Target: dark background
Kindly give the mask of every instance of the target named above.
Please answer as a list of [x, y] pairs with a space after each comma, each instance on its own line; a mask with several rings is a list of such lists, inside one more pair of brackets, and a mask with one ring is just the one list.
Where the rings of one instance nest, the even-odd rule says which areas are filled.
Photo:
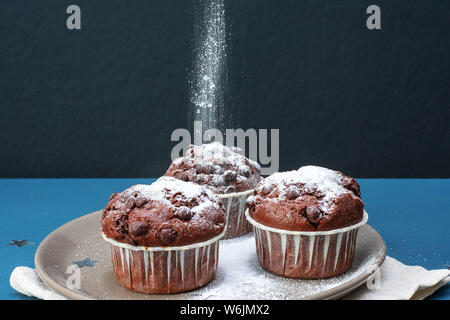
[[[316, 164], [340, 170], [355, 177], [450, 177], [449, 119], [450, 93], [450, 4], [449, 0], [415, 1], [409, 0], [383, 1], [339, 0], [225, 0], [229, 35], [228, 58], [228, 87], [226, 99], [226, 126], [233, 128], [280, 128], [280, 170], [294, 169], [304, 164]], [[195, 2], [183, 0], [101, 0], [49, 1], [5, 0], [0, 5], [0, 177], [158, 177], [170, 165], [170, 152], [175, 143], [169, 140], [175, 128], [188, 128], [188, 77], [192, 59], [192, 42]], [[66, 7], [71, 4], [80, 5], [82, 14], [82, 31], [69, 31], [66, 27]], [[366, 29], [366, 8], [371, 4], [380, 5], [382, 12], [382, 30], [373, 31]]]

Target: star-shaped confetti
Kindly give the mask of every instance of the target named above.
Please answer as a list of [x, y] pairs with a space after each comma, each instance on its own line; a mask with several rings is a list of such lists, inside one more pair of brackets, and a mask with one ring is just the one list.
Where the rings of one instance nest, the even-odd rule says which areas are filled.
[[20, 248], [26, 245], [33, 245], [34, 243], [28, 241], [28, 239], [24, 239], [26, 240], [12, 240], [11, 243], [8, 244], [8, 246], [16, 246]]
[[93, 260], [88, 257], [87, 257], [82, 260], [74, 261], [72, 261], [72, 263], [77, 265], [79, 268], [84, 267], [93, 267], [96, 265], [94, 264], [101, 261], [99, 260]]

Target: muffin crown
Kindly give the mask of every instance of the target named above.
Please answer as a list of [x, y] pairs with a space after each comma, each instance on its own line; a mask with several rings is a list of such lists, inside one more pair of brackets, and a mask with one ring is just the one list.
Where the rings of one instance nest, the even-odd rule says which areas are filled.
[[202, 186], [168, 177], [163, 177], [150, 185], [135, 185], [120, 193], [113, 194], [103, 212], [101, 223], [103, 232], [107, 237], [120, 242], [138, 246], [182, 246], [208, 240], [220, 234], [224, 229], [226, 218], [224, 208], [221, 202], [213, 192]]
[[363, 204], [360, 198], [360, 187], [356, 181], [340, 172], [316, 166], [304, 166], [297, 170], [285, 172], [275, 173], [260, 182], [255, 189], [254, 195], [248, 199], [250, 214], [256, 221], [269, 226], [282, 229], [303, 231], [330, 230], [345, 227], [361, 221], [363, 214]]
[[170, 166], [165, 175], [173, 177], [185, 181], [189, 181], [206, 186], [218, 194], [237, 192], [253, 189], [261, 179], [260, 172], [261, 168], [259, 164], [245, 157], [241, 148], [233, 147], [228, 147], [214, 141], [213, 143], [196, 146], [191, 145], [184, 157], [176, 159]]

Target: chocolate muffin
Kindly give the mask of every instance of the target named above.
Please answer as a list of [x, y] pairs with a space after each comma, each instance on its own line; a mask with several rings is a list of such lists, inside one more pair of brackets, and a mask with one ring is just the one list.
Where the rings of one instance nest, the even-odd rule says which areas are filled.
[[257, 244], [257, 251], [259, 262], [266, 269], [281, 276], [308, 278], [323, 278], [340, 274], [349, 269], [352, 263], [358, 228], [368, 220], [364, 210], [364, 205], [361, 199], [360, 187], [356, 181], [340, 172], [316, 166], [306, 166], [294, 171], [276, 173], [261, 181], [255, 189], [254, 194], [247, 199], [248, 210], [247, 215], [248, 220], [254, 225]]
[[103, 238], [110, 243], [113, 266], [118, 282], [123, 286], [134, 291], [161, 294], [188, 291], [202, 286], [214, 279], [217, 267], [219, 242], [224, 233], [226, 218], [224, 207], [216, 195], [210, 190], [202, 186], [168, 177], [162, 177], [151, 185], [136, 185], [120, 193], [114, 193], [103, 211], [101, 224]]
[[245, 201], [248, 196], [261, 179], [260, 172], [261, 168], [259, 164], [245, 157], [241, 148], [228, 147], [216, 142], [199, 146], [191, 145], [184, 157], [176, 159], [171, 165], [164, 176], [171, 176], [183, 181], [188, 181], [205, 186], [219, 196], [227, 210], [227, 228], [224, 239], [233, 238], [249, 232], [252, 227], [246, 220], [244, 216], [245, 205]]
[[165, 175], [174, 177], [181, 180], [193, 182], [202, 185], [206, 186], [217, 194], [225, 194], [246, 191], [254, 188], [261, 179], [259, 164], [245, 157], [241, 148], [233, 147], [228, 147], [216, 142], [212, 143], [198, 146], [191, 145], [187, 151], [184, 157], [176, 159], [170, 166]]

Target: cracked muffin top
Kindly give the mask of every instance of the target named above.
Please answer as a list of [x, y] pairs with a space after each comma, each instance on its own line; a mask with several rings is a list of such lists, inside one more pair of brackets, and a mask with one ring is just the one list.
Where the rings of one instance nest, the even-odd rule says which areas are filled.
[[254, 190], [254, 194], [247, 199], [247, 204], [250, 216], [256, 221], [264, 225], [275, 228], [294, 231], [326, 231], [350, 226], [361, 221], [363, 217], [364, 204], [361, 199], [360, 188], [356, 181], [340, 172], [316, 166], [304, 166], [297, 170], [285, 172], [275, 173], [260, 182]]
[[193, 182], [202, 185], [206, 186], [217, 194], [223, 194], [246, 191], [254, 188], [261, 179], [260, 172], [261, 168], [259, 164], [245, 157], [241, 148], [233, 147], [228, 147], [214, 141], [213, 143], [196, 146], [191, 145], [187, 151], [185, 156], [174, 160], [164, 176], [174, 177], [180, 180]]
[[226, 218], [225, 210], [221, 202], [213, 192], [202, 186], [193, 183], [181, 181], [170, 177], [162, 177], [150, 185], [135, 185], [120, 193], [114, 193], [103, 211], [101, 223], [103, 233], [109, 238], [124, 243], [137, 246], [181, 246], [206, 241], [220, 234], [224, 230]]

